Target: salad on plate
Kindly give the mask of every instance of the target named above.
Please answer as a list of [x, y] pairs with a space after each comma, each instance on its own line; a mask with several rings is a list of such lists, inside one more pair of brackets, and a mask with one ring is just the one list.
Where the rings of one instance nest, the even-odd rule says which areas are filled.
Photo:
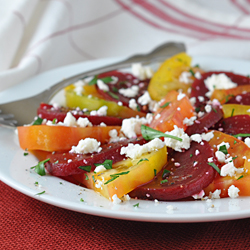
[[18, 127], [18, 137], [20, 146], [25, 152], [34, 154], [39, 160], [38, 164], [30, 167], [41, 176], [50, 174], [93, 190], [115, 203], [119, 203], [133, 198], [160, 201], [167, 201], [189, 199], [214, 199], [227, 197], [250, 196], [250, 176], [248, 172], [250, 165], [250, 77], [228, 72], [205, 72], [200, 65], [191, 65], [192, 58], [184, 52], [167, 59], [155, 72], [150, 66], [144, 66], [139, 63], [133, 64], [130, 71], [112, 71], [79, 80], [64, 89], [66, 106], [62, 106], [56, 103], [41, 103], [37, 110], [37, 116], [31, 124]]

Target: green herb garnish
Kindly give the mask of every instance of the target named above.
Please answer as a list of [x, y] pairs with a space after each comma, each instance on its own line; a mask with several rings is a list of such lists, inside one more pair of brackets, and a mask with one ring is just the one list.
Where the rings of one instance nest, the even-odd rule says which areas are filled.
[[98, 164], [94, 164], [96, 167], [102, 165], [107, 169], [112, 169], [112, 165], [113, 161], [111, 160], [106, 159], [103, 163]]
[[110, 77], [98, 78], [97, 74], [95, 77], [94, 75], [94, 78], [87, 84], [89, 85], [93, 85], [97, 83], [97, 80], [101, 80], [105, 83], [108, 83], [112, 81], [112, 77]]
[[113, 181], [119, 177], [121, 175], [125, 175], [129, 173], [131, 171], [125, 171], [127, 172], [123, 172], [115, 174], [110, 175], [111, 179], [110, 179], [106, 182], [103, 184], [105, 185]]
[[41, 192], [34, 195], [41, 195], [45, 193], [45, 191], [43, 191]]
[[141, 131], [143, 138], [147, 140], [151, 140], [156, 138], [165, 137], [173, 139], [180, 141], [182, 141], [182, 139], [178, 137], [163, 133], [163, 132], [153, 129], [147, 126], [142, 124], [141, 127]]
[[160, 184], [163, 184], [169, 182], [167, 181], [169, 180], [165, 179], [161, 181]]
[[231, 116], [232, 117], [234, 113], [235, 109], [232, 109]]
[[137, 203], [132, 206], [134, 207], [139, 207], [139, 203]]
[[223, 145], [219, 147], [219, 151], [223, 152], [225, 155], [229, 153], [228, 152], [226, 145]]
[[191, 68], [189, 71], [193, 77], [194, 75], [195, 77], [195, 74], [193, 70]]
[[31, 167], [32, 170], [33, 168], [35, 172], [41, 176], [47, 175], [46, 174], [44, 164], [50, 160], [50, 158], [47, 159], [43, 161], [39, 162], [38, 163], [36, 166]]
[[85, 172], [85, 180], [89, 180], [89, 178], [87, 174]]
[[83, 170], [87, 172], [90, 172], [91, 170], [91, 166], [79, 166], [79, 169]]
[[155, 170], [154, 168], [154, 176], [156, 176], [157, 172], [156, 168]]
[[166, 174], [170, 173], [172, 171], [170, 171], [166, 169], [164, 169], [162, 176], [162, 177]]
[[241, 176], [236, 179], [238, 180], [244, 177], [242, 174]]
[[39, 117], [31, 124], [34, 125], [41, 125], [43, 121], [43, 119]]
[[80, 198], [80, 201], [83, 202], [84, 202], [83, 198]]
[[209, 165], [212, 167], [220, 174], [220, 170], [215, 163], [212, 162], [208, 162], [208, 166]]
[[239, 133], [241, 134], [232, 135], [232, 136], [237, 138], [238, 137], [249, 137], [250, 135], [250, 134], [245, 134], [241, 133], [243, 134]]
[[117, 100], [119, 100], [119, 96], [109, 91], [110, 92], [107, 92], [111, 97]]
[[136, 165], [138, 165], [140, 162], [145, 161], [150, 161], [146, 158], [143, 158], [139, 160]]
[[30, 153], [24, 152], [24, 154], [22, 155], [26, 156]]
[[161, 106], [160, 107], [160, 108], [164, 108], [168, 106], [170, 106], [168, 105], [172, 102], [167, 102]]

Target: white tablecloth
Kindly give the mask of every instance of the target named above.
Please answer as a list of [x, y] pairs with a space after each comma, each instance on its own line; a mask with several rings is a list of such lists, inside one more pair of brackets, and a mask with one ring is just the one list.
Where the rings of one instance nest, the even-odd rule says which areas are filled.
[[0, 0], [0, 92], [42, 72], [65, 65], [95, 59], [110, 57], [122, 57], [131, 55], [135, 53], [146, 52], [167, 41], [185, 42], [188, 53], [194, 55], [204, 55], [221, 56], [236, 58], [250, 59], [250, 2], [246, 0], [148, 0]]

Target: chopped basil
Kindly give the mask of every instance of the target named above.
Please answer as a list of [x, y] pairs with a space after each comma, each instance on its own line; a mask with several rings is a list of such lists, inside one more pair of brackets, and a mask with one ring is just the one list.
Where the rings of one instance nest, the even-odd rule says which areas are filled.
[[97, 74], [95, 77], [94, 75], [94, 77], [88, 84], [88, 85], [92, 85], [96, 84], [98, 79], [102, 80], [104, 83], [108, 83], [112, 81], [112, 77], [110, 77], [98, 78]]
[[138, 165], [140, 162], [145, 161], [150, 161], [146, 158], [143, 158], [139, 160], [136, 165]]
[[167, 102], [161, 106], [160, 107], [160, 108], [164, 108], [168, 106], [170, 106], [168, 105], [172, 102]]
[[[237, 138], [238, 137], [249, 137], [250, 135], [250, 134], [246, 134], [240, 133], [241, 134], [232, 135], [232, 136]], [[236, 142], [235, 141], [235, 143], [236, 143]]]
[[219, 151], [223, 152], [225, 155], [229, 153], [228, 152], [226, 145], [223, 145], [219, 147]]
[[31, 167], [32, 170], [33, 168], [35, 172], [41, 176], [47, 175], [46, 174], [44, 164], [50, 160], [50, 158], [47, 159], [43, 161], [39, 162], [38, 163], [36, 166]]
[[162, 177], [167, 174], [171, 172], [172, 171], [170, 171], [166, 169], [164, 169], [162, 176]]
[[134, 207], [139, 207], [139, 203], [137, 203], [132, 206]]
[[34, 184], [37, 186], [39, 183], [36, 181]]
[[178, 137], [163, 133], [164, 132], [158, 131], [142, 124], [141, 127], [141, 132], [144, 139], [149, 140], [150, 140], [161, 137], [165, 137], [173, 139], [180, 141], [182, 141], [182, 139]]
[[43, 191], [41, 192], [34, 195], [41, 195], [45, 193], [45, 191]]
[[112, 169], [112, 165], [113, 161], [111, 160], [106, 159], [103, 163], [98, 164], [94, 164], [95, 166], [99, 166], [102, 165], [107, 169]]
[[195, 77], [195, 74], [193, 70], [191, 68], [189, 71], [193, 77], [194, 75]]
[[169, 180], [165, 179], [161, 181], [160, 184], [163, 184], [169, 182], [167, 181]]
[[235, 109], [232, 109], [231, 116], [232, 117], [234, 113]]
[[119, 100], [119, 96], [109, 91], [110, 92], [107, 92], [111, 97], [117, 100]]
[[24, 154], [22, 155], [26, 156], [30, 153], [24, 152]]
[[41, 125], [43, 121], [43, 119], [39, 117], [31, 124], [34, 125]]
[[80, 201], [83, 202], [84, 202], [83, 198], [80, 198]]
[[242, 174], [241, 176], [236, 179], [238, 180], [244, 177]]
[[88, 166], [79, 166], [79, 169], [83, 170], [87, 172], [90, 172], [91, 170], [91, 166], [90, 165]]
[[156, 176], [157, 172], [156, 168], [155, 170], [154, 168], [154, 176]]
[[220, 170], [216, 164], [212, 162], [208, 162], [208, 166], [209, 165], [212, 167], [220, 174]]

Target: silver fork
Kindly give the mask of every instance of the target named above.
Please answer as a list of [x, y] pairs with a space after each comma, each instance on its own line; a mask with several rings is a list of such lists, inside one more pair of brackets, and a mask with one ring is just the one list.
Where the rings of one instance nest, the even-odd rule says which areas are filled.
[[9, 102], [4, 104], [0, 104], [0, 125], [11, 126], [18, 126], [32, 122], [36, 115], [36, 111], [41, 102], [48, 103], [58, 91], [72, 83], [84, 77], [91, 76], [112, 70], [117, 70], [123, 68], [129, 67], [131, 63], [140, 62], [146, 64], [163, 60], [173, 55], [181, 52], [185, 52], [185, 46], [183, 43], [179, 43], [169, 42], [170, 43], [165, 43], [155, 49], [149, 53], [145, 54], [141, 54], [135, 55], [124, 60], [116, 63], [99, 68], [86, 72], [81, 73], [71, 77], [59, 82], [53, 86], [37, 95], [27, 98], [12, 102]]

